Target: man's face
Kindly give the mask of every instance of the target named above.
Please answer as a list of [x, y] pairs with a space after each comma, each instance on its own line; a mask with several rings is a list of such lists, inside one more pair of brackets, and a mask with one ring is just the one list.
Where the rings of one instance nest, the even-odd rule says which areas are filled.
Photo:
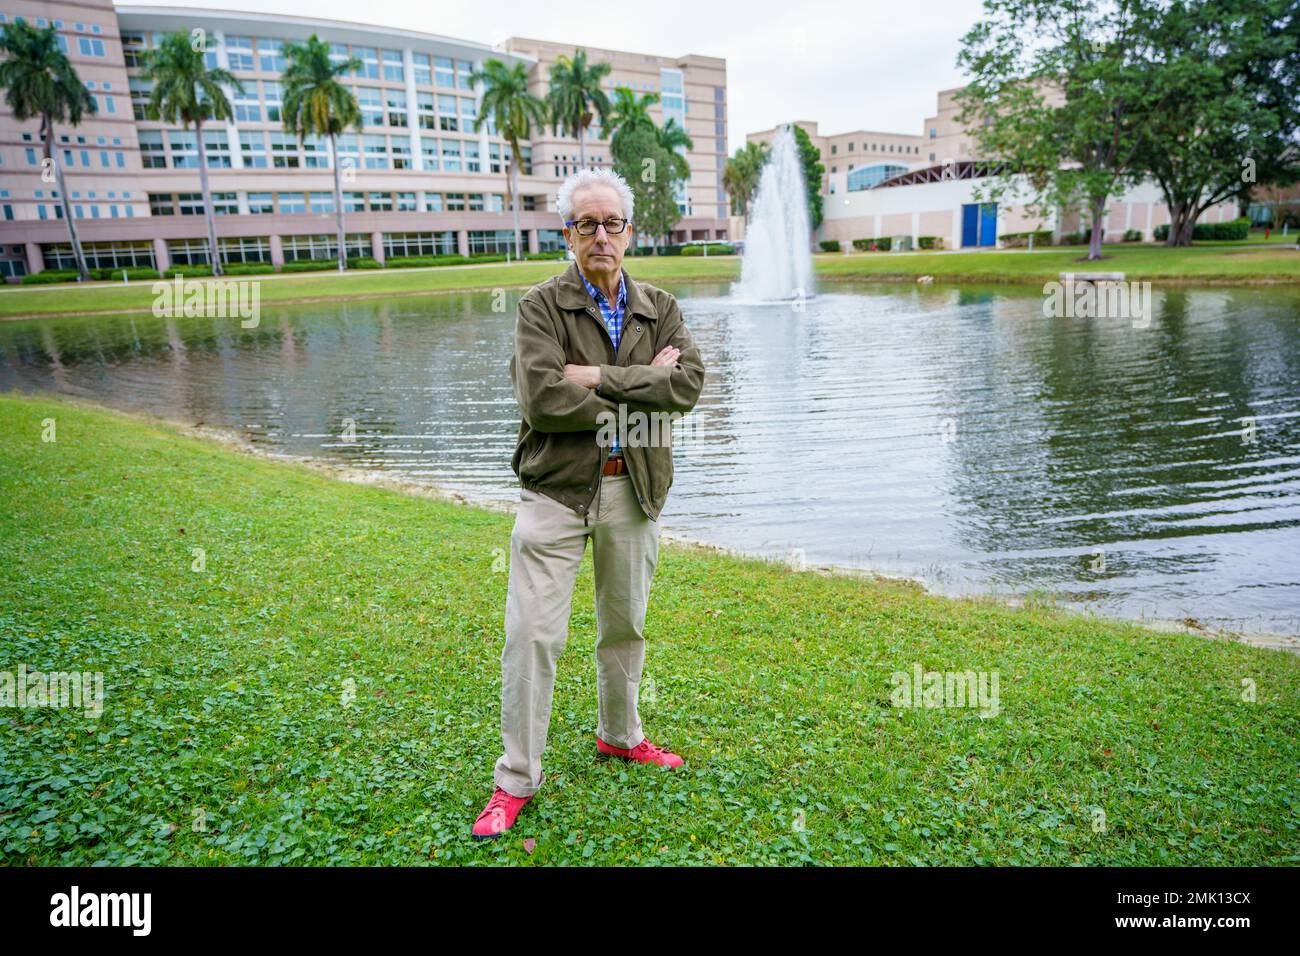
[[[617, 276], [632, 233], [630, 225], [619, 234], [609, 235], [602, 224], [592, 236], [581, 236], [575, 227], [564, 227], [563, 232], [568, 243], [573, 250], [580, 269], [589, 279], [595, 276]], [[575, 223], [583, 219], [590, 219], [603, 224], [607, 219], [623, 218], [625, 214], [617, 192], [611, 187], [599, 184], [582, 187], [574, 193], [572, 219]]]

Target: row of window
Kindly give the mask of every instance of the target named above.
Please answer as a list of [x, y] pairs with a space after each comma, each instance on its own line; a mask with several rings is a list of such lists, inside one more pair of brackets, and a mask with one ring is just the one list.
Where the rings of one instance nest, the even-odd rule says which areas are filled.
[[[419, 137], [420, 154], [412, 154], [410, 136], [344, 133], [336, 138], [340, 167], [346, 176], [349, 170], [409, 170], [503, 174], [508, 171], [510, 151], [503, 143], [489, 143], [485, 158], [479, 140]], [[320, 136], [298, 138], [282, 131], [240, 130], [235, 134], [243, 168], [331, 168], [328, 138]], [[187, 130], [141, 130], [138, 137], [144, 168], [199, 168], [197, 133]], [[203, 132], [207, 167], [213, 169], [233, 167], [231, 138], [223, 128]], [[532, 175], [531, 146], [520, 146], [524, 175]]]
[[[149, 240], [82, 242], [87, 267], [92, 269], [142, 267], [157, 268], [153, 241]], [[382, 233], [384, 257], [449, 255], [459, 253], [457, 233], [451, 230], [428, 232]], [[337, 259], [337, 236], [332, 234], [282, 236], [280, 241], [284, 262]], [[268, 263], [272, 262], [270, 237], [218, 238], [218, 245], [222, 261], [228, 263]], [[469, 254], [514, 251], [514, 231], [508, 230], [468, 230], [467, 235]], [[210, 264], [209, 247], [206, 239], [180, 239], [167, 241], [168, 257], [173, 265]], [[69, 269], [76, 267], [69, 243], [42, 244], [42, 260], [46, 269]], [[345, 253], [348, 257], [373, 255], [372, 236], [367, 233], [345, 233]], [[543, 228], [537, 235], [539, 251], [559, 251], [565, 247], [562, 231]], [[6, 274], [22, 275], [26, 270], [22, 258], [15, 258], [15, 271]], [[527, 247], [530, 230], [521, 230], [521, 242]]]
[[[344, 212], [379, 211], [424, 212], [506, 212], [505, 195], [496, 193], [343, 191]], [[317, 191], [313, 192], [250, 192], [245, 194], [248, 214], [323, 214], [336, 212], [334, 192]], [[149, 197], [150, 213], [156, 216], [203, 215], [202, 193], [160, 194], [150, 193]], [[239, 193], [234, 192], [213, 192], [212, 196], [214, 215], [238, 215], [240, 211]], [[537, 211], [545, 208], [545, 196], [524, 195], [520, 205], [521, 211]]]
[[[283, 40], [227, 35], [223, 40], [230, 71], [237, 73], [246, 72], [283, 73], [287, 66]], [[338, 64], [353, 56], [361, 61], [360, 68], [348, 75], [405, 84], [406, 74], [402, 51], [338, 43], [330, 43], [330, 59]], [[431, 86], [470, 90], [473, 65], [468, 61], [415, 52], [410, 57], [415, 85]], [[149, 33], [134, 31], [122, 33], [125, 62], [129, 69], [141, 66], [143, 50], [158, 46], [163, 34], [157, 31]], [[216, 67], [219, 62], [219, 45], [212, 42], [204, 51], [209, 67]]]
[[[883, 144], [862, 142], [862, 152], [887, 152], [894, 153], [915, 154], [919, 155], [919, 147], [907, 144]], [[854, 152], [855, 143], [851, 140], [847, 145], [847, 152]], [[835, 155], [838, 151], [838, 144], [831, 143], [831, 154]]]

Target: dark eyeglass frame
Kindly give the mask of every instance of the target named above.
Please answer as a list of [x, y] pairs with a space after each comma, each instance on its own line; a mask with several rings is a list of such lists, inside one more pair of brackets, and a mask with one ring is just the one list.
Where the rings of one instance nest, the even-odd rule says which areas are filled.
[[[578, 235], [586, 237], [594, 236], [599, 226], [604, 225], [607, 234], [612, 235], [622, 234], [633, 220], [613, 217], [607, 220], [599, 221], [587, 218], [580, 220], [566, 220], [565, 225], [574, 229]], [[578, 223], [592, 223], [593, 225], [590, 232], [585, 232], [579, 227]], [[615, 230], [610, 228], [609, 223], [618, 222], [624, 223], [621, 227]]]

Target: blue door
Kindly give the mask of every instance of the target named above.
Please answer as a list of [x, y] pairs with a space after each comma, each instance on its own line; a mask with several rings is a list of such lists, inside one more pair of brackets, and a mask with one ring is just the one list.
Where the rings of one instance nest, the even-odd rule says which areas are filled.
[[997, 203], [986, 203], [981, 205], [981, 212], [979, 246], [994, 246], [996, 242], [997, 216]]
[[985, 203], [981, 204], [962, 204], [962, 247], [988, 246], [994, 246], [996, 242], [997, 203]]
[[979, 204], [964, 204], [962, 208], [962, 247], [978, 246], [979, 212]]

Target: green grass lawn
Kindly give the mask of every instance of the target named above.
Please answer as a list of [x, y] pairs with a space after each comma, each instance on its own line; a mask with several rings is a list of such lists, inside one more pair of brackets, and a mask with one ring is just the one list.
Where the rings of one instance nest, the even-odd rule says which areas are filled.
[[[56, 708], [0, 709], [0, 846], [5, 864], [833, 863], [1258, 865], [1300, 863], [1300, 659], [1292, 655], [1030, 607], [930, 597], [914, 586], [817, 574], [665, 544], [651, 595], [642, 715], [648, 735], [687, 758], [678, 770], [596, 761], [591, 557], [579, 577], [568, 649], [560, 664], [543, 789], [502, 841], [471, 843], [467, 829], [488, 796], [499, 746], [499, 674], [510, 516], [336, 479], [315, 469], [257, 458], [152, 422], [64, 401], [0, 395], [0, 670], [102, 671], [105, 694], [102, 717]], [[891, 673], [924, 669], [998, 673], [999, 712], [891, 707]], [[44, 420], [54, 419], [57, 441], [42, 441]]]
[[[1107, 259], [1091, 264], [1078, 262], [1086, 250], [1082, 247], [1060, 247], [1032, 253], [1022, 250], [976, 252], [819, 254], [813, 258], [818, 279], [909, 279], [928, 274], [940, 281], [1040, 283], [1067, 271], [1126, 271], [1129, 279], [1216, 283], [1300, 282], [1300, 254], [1290, 242], [1252, 240], [1244, 243], [1200, 243], [1186, 250], [1147, 245], [1116, 245], [1103, 248]], [[564, 261], [532, 262], [424, 269], [358, 270], [341, 275], [329, 272], [276, 276], [258, 285], [261, 303], [377, 297], [447, 291], [529, 287], [566, 268]], [[126, 285], [116, 282], [26, 287], [16, 286], [0, 289], [0, 319], [104, 311], [149, 311], [155, 298], [150, 281], [139, 281]], [[740, 259], [735, 256], [687, 257], [669, 256], [627, 258], [624, 265], [635, 278], [658, 284], [740, 278]]]

